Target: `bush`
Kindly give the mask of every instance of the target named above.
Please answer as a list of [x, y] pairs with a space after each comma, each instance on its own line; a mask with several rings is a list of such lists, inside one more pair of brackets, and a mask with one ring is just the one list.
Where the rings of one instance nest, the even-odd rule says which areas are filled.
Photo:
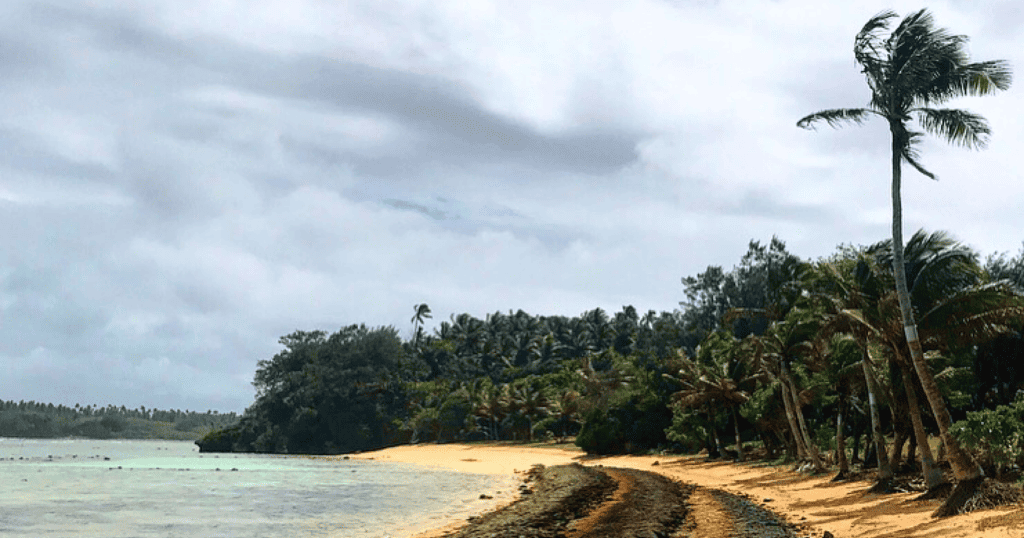
[[668, 443], [665, 432], [672, 422], [672, 413], [667, 404], [672, 386], [664, 381], [659, 372], [640, 366], [636, 356], [623, 357], [611, 351], [592, 356], [590, 360], [591, 365], [599, 364], [608, 370], [599, 370], [595, 367], [587, 382], [582, 425], [576, 439], [576, 445], [591, 453], [601, 454], [642, 452]]
[[241, 425], [236, 425], [219, 430], [212, 431], [200, 439], [194, 442], [199, 446], [200, 452], [232, 452], [235, 442], [238, 441], [241, 434]]
[[692, 409], [675, 406], [671, 424], [665, 431], [667, 439], [679, 445], [682, 451], [688, 453], [696, 452], [706, 447], [711, 454], [717, 449], [708, 441], [711, 435], [709, 430], [711, 426], [705, 418]]
[[968, 412], [966, 419], [953, 424], [951, 432], [962, 445], [972, 450], [982, 466], [989, 472], [994, 471], [995, 476], [1000, 476], [1004, 470], [1014, 467], [1019, 468], [1024, 465], [1024, 395], [1019, 394], [1016, 400], [1009, 405], [1000, 405], [996, 409]]
[[619, 420], [600, 409], [592, 409], [584, 418], [584, 423], [575, 440], [575, 444], [589, 453], [602, 455], [620, 453], [625, 452], [625, 437], [622, 426]]
[[635, 453], [646, 451], [666, 443], [665, 432], [672, 422], [672, 413], [664, 403], [652, 398], [632, 398], [620, 404], [611, 404], [607, 410], [599, 408], [592, 409], [585, 415], [583, 425], [576, 438], [576, 445], [588, 452], [596, 454]]

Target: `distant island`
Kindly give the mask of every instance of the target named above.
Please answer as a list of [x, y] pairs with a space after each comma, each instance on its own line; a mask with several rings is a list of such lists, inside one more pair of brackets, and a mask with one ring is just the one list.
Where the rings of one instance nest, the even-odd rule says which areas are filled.
[[235, 413], [220, 414], [216, 411], [198, 412], [192, 411], [147, 409], [143, 406], [138, 409], [129, 409], [110, 405], [103, 407], [92, 405], [70, 407], [32, 401], [0, 401], [0, 437], [33, 438], [53, 438], [76, 437], [99, 439], [147, 439], [196, 440], [215, 430], [232, 426], [241, 418]]

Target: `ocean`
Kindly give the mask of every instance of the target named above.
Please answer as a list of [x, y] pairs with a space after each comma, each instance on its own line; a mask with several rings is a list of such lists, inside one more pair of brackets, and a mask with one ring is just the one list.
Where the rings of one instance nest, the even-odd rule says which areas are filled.
[[[382, 537], [400, 538], [484, 511], [511, 497], [519, 483], [513, 477], [464, 473], [407, 464], [348, 460], [337, 457], [239, 454], [200, 454], [193, 442], [71, 439], [48, 440], [0, 438], [0, 536], [51, 537]], [[495, 498], [480, 499], [482, 493]]]

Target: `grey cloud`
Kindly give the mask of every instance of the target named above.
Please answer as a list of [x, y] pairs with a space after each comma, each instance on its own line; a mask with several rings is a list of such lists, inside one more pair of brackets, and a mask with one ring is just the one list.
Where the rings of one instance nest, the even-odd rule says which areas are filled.
[[10, 170], [42, 175], [58, 178], [71, 177], [80, 182], [82, 179], [108, 181], [113, 175], [110, 170], [100, 164], [76, 162], [53, 151], [51, 147], [37, 136], [22, 129], [0, 126], [0, 167], [6, 167]]
[[386, 199], [381, 202], [393, 208], [404, 210], [411, 210], [425, 215], [435, 220], [445, 220], [449, 217], [445, 212], [419, 204], [409, 202], [395, 199]]
[[6, 85], [10, 80], [23, 77], [33, 77], [46, 72], [46, 70], [53, 67], [52, 62], [53, 52], [37, 43], [30, 43], [18, 36], [4, 35], [8, 32], [4, 30], [4, 34], [0, 34], [0, 49], [3, 53], [0, 57], [0, 87]]
[[777, 195], [769, 191], [757, 190], [752, 190], [745, 193], [738, 199], [718, 204], [714, 208], [714, 214], [724, 214], [742, 217], [759, 217], [777, 220], [809, 223], [830, 221], [833, 213], [827, 208], [820, 205], [788, 202], [779, 200]]
[[226, 84], [269, 95], [325, 104], [343, 111], [353, 111], [392, 119], [420, 134], [423, 143], [410, 154], [370, 158], [345, 155], [359, 171], [382, 176], [401, 175], [430, 162], [461, 165], [502, 160], [544, 169], [595, 174], [614, 171], [635, 160], [635, 146], [642, 134], [609, 127], [599, 130], [545, 134], [525, 124], [485, 110], [468, 90], [441, 76], [405, 72], [326, 57], [277, 54], [244, 49], [228, 42], [209, 39], [182, 41], [142, 28], [129, 19], [60, 9], [58, 18], [66, 24], [84, 25], [95, 33], [98, 43], [110, 53], [145, 58], [150, 63], [163, 63], [164, 73], [146, 73], [157, 80], [166, 80], [170, 70], [176, 74], [172, 84]]
[[[420, 159], [453, 162], [469, 159], [479, 162], [512, 161], [529, 166], [587, 173], [604, 173], [616, 170], [634, 160], [637, 137], [624, 132], [597, 132], [544, 135], [526, 126], [484, 110], [465, 93], [446, 81], [427, 76], [397, 72], [366, 66], [323, 59], [312, 59], [294, 66], [300, 72], [317, 74], [302, 86], [303, 93], [310, 96], [321, 95], [341, 108], [355, 107], [397, 118], [418, 128], [428, 141], [420, 150]], [[378, 160], [363, 164], [386, 171], [388, 160]]]

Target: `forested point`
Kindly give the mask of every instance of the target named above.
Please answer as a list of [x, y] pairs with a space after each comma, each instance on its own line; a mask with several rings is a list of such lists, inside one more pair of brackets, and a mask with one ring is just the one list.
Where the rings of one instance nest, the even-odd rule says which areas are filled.
[[[281, 338], [282, 351], [259, 363], [254, 381], [257, 397], [237, 424], [213, 432], [197, 442], [203, 451], [224, 451], [334, 454], [402, 444], [487, 440], [573, 440], [587, 452], [599, 454], [665, 451], [744, 459], [755, 456], [849, 471], [851, 464], [898, 469], [915, 466], [923, 449], [914, 430], [918, 417], [929, 445], [939, 445], [934, 464], [943, 465], [937, 426], [919, 382], [907, 367], [906, 342], [893, 282], [891, 240], [868, 246], [840, 246], [831, 256], [810, 262], [788, 252], [783, 242], [774, 237], [767, 245], [751, 240], [748, 251], [730, 271], [716, 265], [683, 280], [679, 310], [641, 313], [629, 305], [613, 315], [597, 308], [573, 318], [498, 311], [481, 319], [465, 314], [453, 315], [428, 334], [422, 324], [431, 314], [427, 305], [415, 305], [410, 338], [403, 340], [395, 327], [345, 326], [336, 332], [298, 331]], [[994, 255], [981, 262], [977, 253], [943, 233], [917, 232], [906, 245], [905, 265], [927, 359], [955, 421], [951, 432], [980, 460], [990, 477], [1019, 473], [1024, 439], [1024, 373], [1017, 367], [1024, 362], [1024, 248], [1018, 256]]]
[[77, 437], [99, 439], [149, 439], [196, 440], [211, 432], [238, 423], [239, 417], [235, 412], [222, 414], [215, 411], [199, 412], [190, 411], [147, 409], [143, 406], [138, 409], [112, 406], [100, 407], [93, 405], [69, 407], [50, 403], [0, 401], [0, 437], [31, 438], [54, 438]]

